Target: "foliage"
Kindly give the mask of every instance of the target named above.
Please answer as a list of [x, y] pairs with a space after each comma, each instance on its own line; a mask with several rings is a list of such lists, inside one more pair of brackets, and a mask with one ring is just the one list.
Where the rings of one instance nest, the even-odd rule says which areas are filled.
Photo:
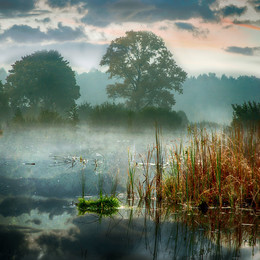
[[38, 121], [39, 123], [50, 124], [57, 124], [63, 122], [63, 120], [59, 114], [55, 111], [53, 111], [46, 109], [42, 109], [40, 112], [39, 116], [38, 117]]
[[90, 114], [92, 111], [92, 106], [87, 102], [85, 102], [83, 103], [78, 106], [78, 110], [79, 120], [82, 121], [87, 121], [89, 118]]
[[4, 86], [1, 81], [0, 79], [0, 122], [7, 119], [9, 116], [10, 112], [10, 108], [8, 102], [9, 101], [8, 96], [5, 90]]
[[128, 117], [128, 113], [132, 113], [133, 112], [127, 109], [126, 109], [124, 105], [122, 104], [118, 104], [112, 103], [114, 104], [108, 103], [103, 103], [103, 104], [95, 106], [92, 110], [90, 114], [90, 119], [91, 123], [98, 124], [119, 124], [125, 121]]
[[78, 106], [76, 104], [72, 105], [72, 106], [68, 112], [68, 116], [69, 122], [73, 125], [75, 125], [79, 123], [79, 114], [78, 110], [79, 110]]
[[132, 127], [142, 127], [146, 126], [149, 127], [153, 127], [155, 122], [156, 122], [160, 125], [173, 128], [178, 128], [183, 127], [187, 125], [187, 118], [184, 112], [179, 111], [179, 112], [172, 111], [166, 108], [150, 107], [145, 108], [139, 111], [134, 111], [126, 107], [122, 104], [108, 103], [104, 103], [93, 107], [92, 110], [88, 110], [88, 114], [89, 120], [91, 124], [102, 125], [116, 125]]
[[116, 197], [110, 196], [112, 197], [105, 196], [101, 196], [99, 199], [95, 200], [86, 200], [83, 198], [79, 198], [79, 202], [77, 204], [78, 211], [81, 216], [87, 212], [92, 213], [96, 213], [103, 216], [110, 216], [116, 213], [120, 205], [119, 201]]
[[75, 104], [75, 100], [79, 98], [79, 86], [76, 86], [75, 75], [69, 65], [68, 61], [64, 60], [62, 56], [56, 51], [39, 51], [30, 55], [22, 57], [22, 59], [14, 63], [6, 80], [6, 88], [8, 91], [10, 98], [11, 105], [13, 109], [18, 108], [25, 110], [29, 110], [33, 116], [41, 109], [46, 109], [55, 110], [63, 114], [67, 109]]
[[260, 103], [252, 102], [248, 101], [250, 102], [245, 102], [241, 105], [236, 104], [232, 104], [233, 112], [233, 124], [237, 124], [240, 123], [246, 125], [255, 125], [260, 123]]
[[158, 125], [167, 126], [171, 127], [176, 128], [183, 126], [182, 123], [182, 117], [178, 115], [178, 113], [165, 108], [153, 107], [148, 107], [143, 109], [138, 113], [136, 113], [136, 117], [138, 118], [138, 123], [144, 125], [148, 125], [152, 127], [153, 127], [155, 122], [159, 123], [158, 124]]
[[127, 100], [127, 106], [132, 109], [138, 111], [148, 106], [155, 106], [167, 108], [171, 108], [175, 103], [174, 96], [170, 91], [175, 90], [182, 94], [182, 84], [185, 80], [187, 74], [181, 68], [177, 66], [170, 51], [166, 47], [162, 39], [151, 32], [143, 31], [133, 32], [135, 31], [126, 32], [126, 36], [118, 38], [112, 41], [100, 63], [102, 66], [107, 65], [110, 78], [115, 77], [123, 79], [122, 83], [111, 84], [107, 86], [107, 92], [109, 97], [114, 98], [123, 98]]
[[17, 108], [15, 111], [14, 116], [12, 120], [13, 122], [17, 124], [21, 124], [25, 122], [25, 120], [22, 113], [20, 108]]

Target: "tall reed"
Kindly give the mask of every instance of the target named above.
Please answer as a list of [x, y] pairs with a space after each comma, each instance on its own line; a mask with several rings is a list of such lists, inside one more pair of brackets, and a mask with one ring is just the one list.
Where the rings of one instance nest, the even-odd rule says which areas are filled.
[[259, 163], [256, 154], [260, 139], [259, 131], [247, 130], [237, 127], [218, 133], [216, 132], [209, 135], [205, 129], [190, 129], [189, 134], [189, 145], [186, 147], [182, 147], [183, 153], [180, 152], [181, 149], [174, 148], [170, 153], [170, 174], [165, 176], [163, 184], [163, 198], [169, 202], [192, 203], [198, 204], [204, 201], [210, 205], [222, 205], [259, 206], [260, 172]]
[[127, 198], [130, 199], [134, 200], [135, 195], [134, 197], [135, 191], [134, 192], [135, 181], [135, 172], [136, 164], [134, 160], [133, 159], [132, 154], [131, 156], [130, 151], [128, 151], [128, 162], [127, 179]]
[[[153, 149], [149, 148], [146, 156], [141, 157], [141, 163], [130, 163], [129, 159], [127, 190], [128, 198], [134, 198], [136, 189], [139, 198], [149, 201], [154, 195], [159, 203], [161, 201], [172, 203], [199, 205], [203, 203], [208, 206], [230, 206], [234, 207], [239, 206], [260, 207], [260, 127], [256, 128], [245, 129], [241, 127], [235, 127], [229, 128], [224, 131], [213, 132], [209, 133], [206, 129], [200, 129], [193, 127], [188, 129], [188, 143], [185, 147], [182, 142], [173, 146], [164, 159], [161, 141], [161, 133], [158, 127], [156, 127], [155, 135], [156, 143]], [[143, 175], [136, 174], [140, 164], [142, 165]]]
[[162, 150], [162, 146], [161, 142], [160, 137], [161, 132], [157, 124], [155, 126], [155, 130], [156, 148], [156, 172], [155, 176], [156, 182], [156, 197], [158, 202], [160, 202], [162, 199], [162, 184], [163, 166], [163, 161]]

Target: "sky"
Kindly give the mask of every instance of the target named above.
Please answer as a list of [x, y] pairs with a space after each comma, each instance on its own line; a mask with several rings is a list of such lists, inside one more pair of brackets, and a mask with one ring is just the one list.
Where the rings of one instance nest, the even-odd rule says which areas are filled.
[[69, 61], [72, 68], [79, 73], [86, 72], [94, 68], [102, 70], [99, 63], [111, 40], [124, 36], [126, 31], [138, 31], [142, 30], [151, 31], [162, 38], [176, 61], [191, 77], [204, 73], [213, 72], [219, 75], [225, 74], [230, 76], [249, 75], [260, 77], [260, 0], [0, 0], [0, 66], [8, 70], [15, 61], [38, 50], [58, 50], [65, 59]]

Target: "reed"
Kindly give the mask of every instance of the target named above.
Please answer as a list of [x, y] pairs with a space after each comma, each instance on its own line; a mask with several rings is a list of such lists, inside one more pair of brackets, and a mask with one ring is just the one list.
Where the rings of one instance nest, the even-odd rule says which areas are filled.
[[160, 138], [161, 131], [157, 124], [156, 123], [155, 128], [156, 150], [156, 172], [155, 176], [156, 182], [156, 197], [159, 202], [162, 200], [162, 184], [163, 166], [163, 161], [162, 150], [162, 146]]
[[188, 129], [188, 143], [185, 147], [182, 142], [173, 146], [168, 152], [164, 159], [162, 146], [160, 137], [161, 133], [157, 127], [155, 136], [156, 142], [154, 149], [148, 149], [147, 156], [142, 158], [142, 163], [143, 175], [136, 175], [137, 163], [131, 166], [129, 163], [127, 191], [134, 199], [135, 193], [135, 186], [140, 199], [144, 198], [149, 201], [155, 195], [157, 202], [162, 201], [168, 204], [178, 204], [196, 206], [202, 205], [204, 209], [210, 206], [215, 206], [250, 207], [259, 208], [260, 202], [260, 126], [248, 129], [239, 126], [226, 129], [222, 131], [209, 133], [206, 129], [198, 129], [196, 126]]
[[134, 190], [135, 184], [135, 173], [136, 165], [135, 161], [134, 161], [132, 156], [128, 150], [128, 162], [127, 179], [127, 198], [130, 199], [134, 200], [135, 194], [134, 196], [135, 192]]
[[200, 130], [196, 128], [189, 131], [189, 146], [181, 148], [185, 151], [180, 153], [180, 149], [176, 149], [170, 152], [170, 174], [166, 175], [163, 183], [163, 198], [169, 202], [186, 203], [191, 202], [198, 205], [203, 202], [213, 206], [231, 205], [232, 206], [259, 206], [260, 171], [258, 159], [256, 154], [260, 139], [259, 131], [252, 129], [246, 130], [240, 127], [235, 127], [221, 133], [211, 133], [210, 136], [204, 128]]

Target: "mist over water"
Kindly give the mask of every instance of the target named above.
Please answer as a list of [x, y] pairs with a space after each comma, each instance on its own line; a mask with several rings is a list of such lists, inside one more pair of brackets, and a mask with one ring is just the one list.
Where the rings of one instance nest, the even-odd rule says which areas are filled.
[[[209, 239], [207, 228], [202, 224], [193, 226], [194, 218], [198, 218], [195, 223], [202, 219], [209, 218], [220, 225], [221, 214], [225, 214], [229, 219], [232, 215], [229, 211], [216, 214], [213, 210], [204, 216], [195, 212], [193, 217], [186, 212], [167, 213], [163, 211], [144, 207], [127, 207], [122, 196], [121, 200], [122, 206], [116, 215], [108, 218], [102, 218], [92, 213], [80, 217], [74, 204], [81, 195], [81, 175], [82, 165], [76, 164], [73, 168], [70, 164], [62, 163], [63, 159], [75, 156], [90, 160], [86, 168], [86, 196], [97, 196], [99, 192], [99, 173], [104, 179], [103, 192], [110, 195], [113, 175], [119, 174], [119, 182], [116, 194], [125, 194], [125, 185], [127, 176], [128, 156], [132, 155], [137, 162], [141, 162], [141, 155], [145, 155], [147, 149], [155, 147], [155, 129], [141, 129], [137, 131], [130, 131], [124, 128], [111, 127], [107, 128], [89, 127], [85, 124], [75, 128], [65, 127], [39, 127], [14, 129], [4, 133], [0, 140], [0, 237], [5, 238], [0, 246], [1, 258], [8, 259], [13, 256], [22, 259], [177, 259], [203, 256], [213, 259], [239, 257], [243, 259], [257, 259], [259, 255], [259, 242], [252, 248], [246, 244], [237, 251], [236, 242], [228, 243], [220, 228], [216, 233], [221, 232], [224, 240]], [[164, 150], [168, 150], [182, 141], [185, 146], [186, 138], [186, 130], [175, 132], [162, 129], [162, 139]], [[242, 213], [241, 222], [248, 224], [241, 231], [244, 237], [250, 229], [255, 227], [255, 216]], [[102, 157], [102, 164], [99, 172], [95, 172], [90, 158]]]
[[[109, 178], [118, 173], [120, 177], [120, 185], [125, 186], [125, 180], [127, 176], [128, 153], [134, 156], [138, 159], [139, 155], [145, 153], [148, 147], [152, 148], [155, 141], [153, 129], [149, 130], [141, 130], [138, 132], [130, 132], [124, 129], [110, 127], [105, 129], [103, 128], [91, 128], [87, 126], [82, 126], [75, 128], [64, 127], [52, 128], [29, 128], [13, 130], [5, 133], [0, 140], [0, 156], [1, 178], [11, 179], [14, 181], [25, 182], [26, 178], [41, 186], [41, 190], [35, 189], [35, 195], [44, 190], [49, 188], [48, 179], [55, 183], [56, 181], [56, 189], [63, 189], [60, 194], [54, 194], [58, 196], [66, 197], [65, 188], [71, 197], [74, 188], [74, 196], [80, 195], [80, 191], [77, 187], [80, 182], [79, 176], [81, 168], [80, 164], [72, 168], [71, 165], [63, 164], [53, 158], [54, 157], [63, 158], [77, 156], [88, 160], [95, 158], [102, 157], [103, 165], [99, 166], [103, 175]], [[98, 195], [96, 180], [97, 182], [97, 175], [93, 170], [93, 166], [89, 165], [86, 170], [87, 172], [87, 187], [87, 193]], [[175, 134], [170, 132], [164, 134], [165, 143], [173, 145], [180, 140], [181, 132]], [[3, 187], [2, 192], [7, 191], [8, 187]], [[10, 187], [9, 189], [11, 193], [15, 191]], [[90, 183], [95, 185], [88, 185]]]

